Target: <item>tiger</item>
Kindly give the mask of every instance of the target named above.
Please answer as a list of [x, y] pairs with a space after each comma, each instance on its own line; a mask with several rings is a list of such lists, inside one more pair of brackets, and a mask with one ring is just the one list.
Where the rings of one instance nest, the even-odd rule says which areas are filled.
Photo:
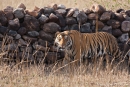
[[106, 54], [110, 56], [111, 57], [116, 58], [120, 58], [121, 54], [121, 52], [118, 45], [116, 38], [111, 34], [106, 32], [89, 33], [80, 33], [79, 31], [75, 30], [66, 30], [68, 31], [58, 32], [56, 33], [56, 37], [54, 41], [54, 43], [57, 47], [59, 49], [64, 49], [65, 53], [65, 57], [69, 58], [71, 61], [75, 61], [76, 62], [77, 61], [76, 65], [81, 58], [81, 60], [93, 58], [96, 56], [97, 57], [102, 57], [106, 55]]

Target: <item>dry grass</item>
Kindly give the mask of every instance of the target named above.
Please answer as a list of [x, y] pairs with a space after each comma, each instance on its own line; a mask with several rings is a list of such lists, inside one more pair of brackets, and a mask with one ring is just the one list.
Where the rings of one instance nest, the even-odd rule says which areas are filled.
[[[76, 72], [70, 72], [69, 70], [65, 69], [57, 69], [53, 68], [53, 70], [47, 69], [43, 65], [35, 66], [37, 65], [32, 65], [29, 67], [24, 67], [21, 69], [19, 69], [16, 67], [13, 68], [3, 63], [1, 63], [0, 68], [0, 87], [130, 87], [130, 74], [129, 76], [128, 71], [127, 67], [125, 67], [125, 65], [123, 70], [115, 69], [111, 72], [111, 71], [109, 68], [105, 69], [99, 69], [99, 67], [95, 65], [97, 67], [95, 68], [94, 68], [90, 65], [84, 68], [76, 69], [74, 71]], [[40, 7], [44, 7], [50, 4], [51, 3], [63, 4], [64, 5], [67, 7], [73, 7], [81, 9], [84, 8], [90, 8], [93, 3], [97, 3], [100, 4], [105, 7], [109, 10], [115, 10], [121, 8], [125, 9], [129, 9], [130, 7], [130, 0], [62, 0], [62, 2], [59, 0], [32, 0], [8, 0], [0, 0], [0, 9], [4, 9], [6, 6], [10, 6], [17, 7], [18, 4], [23, 3], [26, 5], [27, 9], [33, 9], [35, 5], [36, 6]], [[0, 58], [1, 60], [1, 56]]]
[[27, 9], [31, 9], [31, 10], [36, 6], [40, 7], [44, 7], [50, 5], [52, 3], [62, 4], [66, 6], [66, 7], [77, 8], [81, 9], [85, 8], [89, 8], [93, 5], [92, 4], [96, 3], [100, 4], [105, 7], [106, 7], [107, 10], [115, 10], [121, 8], [125, 9], [129, 9], [130, 7], [130, 0], [61, 0], [63, 1], [57, 0], [46, 0], [48, 1], [44, 0], [32, 0], [34, 1], [30, 0], [7, 0], [9, 1], [4, 0], [0, 0], [0, 9], [4, 9], [6, 6], [10, 6], [17, 7], [20, 3], [24, 3], [26, 5]]

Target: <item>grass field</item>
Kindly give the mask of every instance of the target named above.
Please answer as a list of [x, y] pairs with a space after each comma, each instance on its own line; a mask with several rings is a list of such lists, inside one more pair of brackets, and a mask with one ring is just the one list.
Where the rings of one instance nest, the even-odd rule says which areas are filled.
[[[12, 66], [7, 66], [6, 64], [2, 63], [1, 62], [0, 69], [0, 87], [130, 87], [130, 76], [128, 73], [128, 69], [124, 65], [122, 70], [119, 70], [118, 68], [110, 70], [109, 67], [106, 69], [100, 69], [99, 70], [100, 66], [94, 65], [97, 67], [93, 67], [90, 65], [86, 67], [82, 67], [78, 69], [76, 69], [72, 72], [68, 70], [62, 69], [60, 66], [57, 70], [54, 65], [51, 66], [52, 70], [48, 69], [45, 68], [44, 65], [37, 65], [39, 66], [32, 65], [29, 67], [24, 67], [21, 69], [16, 68], [18, 67], [9, 68]], [[32, 9], [36, 6], [41, 7], [39, 8], [47, 6], [52, 3], [62, 4], [66, 6], [67, 7], [83, 9], [84, 8], [89, 8], [93, 5], [91, 4], [97, 3], [103, 6], [108, 10], [112, 10], [114, 11], [120, 8], [122, 8], [126, 10], [130, 9], [130, 0], [60, 0], [16, 0], [0, 0], [0, 9], [4, 9], [7, 6], [11, 6], [16, 8], [20, 3], [24, 3], [27, 8], [28, 9]], [[65, 66], [68, 67], [70, 66]]]

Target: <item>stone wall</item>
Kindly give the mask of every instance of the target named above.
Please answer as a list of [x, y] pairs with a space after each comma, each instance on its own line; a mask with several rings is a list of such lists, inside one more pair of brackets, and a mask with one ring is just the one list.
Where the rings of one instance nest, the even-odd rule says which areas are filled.
[[[93, 5], [89, 8], [87, 8], [80, 10], [76, 8], [67, 8], [63, 5], [51, 4], [50, 6], [41, 8], [35, 7], [34, 10], [27, 10], [25, 5], [21, 3], [17, 8], [14, 8], [10, 6], [8, 6], [4, 9], [0, 9], [0, 34], [1, 52], [7, 52], [7, 54], [3, 58], [15, 59], [21, 61], [22, 59], [25, 60], [42, 62], [43, 61], [46, 63], [53, 63], [57, 60], [62, 59], [64, 56], [64, 52], [58, 51], [56, 49], [53, 45], [55, 34], [58, 31], [73, 30], [79, 30], [83, 33], [90, 33], [95, 32], [96, 24], [96, 18], [98, 14], [98, 31], [104, 31], [110, 33], [116, 37], [120, 47], [123, 51], [124, 43], [129, 39], [130, 35], [130, 10], [118, 9], [114, 12], [110, 10], [106, 10], [105, 8], [100, 5], [96, 4]], [[127, 49], [128, 50], [129, 49], [128, 44]], [[80, 25], [80, 30], [79, 28], [79, 23]]]

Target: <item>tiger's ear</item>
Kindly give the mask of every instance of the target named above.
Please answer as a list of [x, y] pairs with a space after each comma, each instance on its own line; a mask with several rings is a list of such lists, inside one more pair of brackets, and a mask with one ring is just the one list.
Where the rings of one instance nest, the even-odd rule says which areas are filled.
[[61, 32], [57, 31], [55, 34], [55, 37]]

